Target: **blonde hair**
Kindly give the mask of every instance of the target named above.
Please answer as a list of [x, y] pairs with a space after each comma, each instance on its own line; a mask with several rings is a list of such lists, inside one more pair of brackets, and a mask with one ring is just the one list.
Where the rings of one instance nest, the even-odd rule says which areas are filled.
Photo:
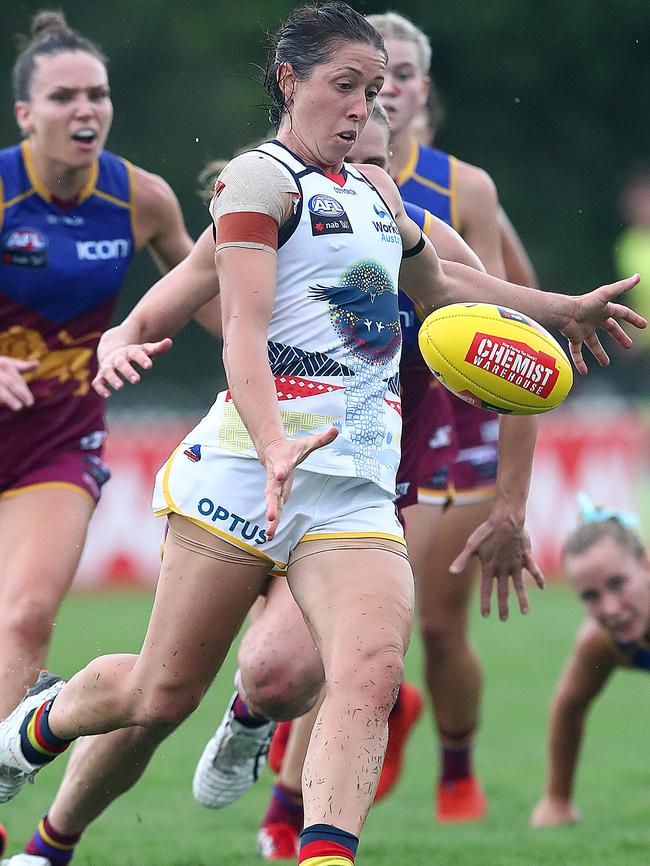
[[366, 16], [368, 21], [381, 35], [384, 39], [392, 38], [410, 42], [414, 44], [416, 48], [420, 70], [424, 75], [428, 75], [430, 70], [432, 52], [430, 42], [426, 34], [408, 19], [398, 13], [390, 11], [382, 14], [373, 14]]

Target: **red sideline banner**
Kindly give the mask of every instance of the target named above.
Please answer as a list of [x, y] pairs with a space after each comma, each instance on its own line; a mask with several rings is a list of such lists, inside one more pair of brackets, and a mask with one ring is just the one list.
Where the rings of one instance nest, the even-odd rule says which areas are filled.
[[[597, 503], [638, 513], [642, 510], [647, 496], [649, 424], [630, 410], [615, 416], [599, 417], [593, 413], [559, 412], [541, 418], [527, 523], [536, 557], [548, 576], [559, 573], [561, 542], [577, 522], [576, 492], [584, 491]], [[193, 424], [180, 422], [161, 426], [134, 422], [112, 423], [105, 456], [113, 473], [93, 518], [75, 585], [82, 588], [128, 585], [153, 585], [158, 575], [164, 520], [152, 517], [150, 505], [155, 473]]]

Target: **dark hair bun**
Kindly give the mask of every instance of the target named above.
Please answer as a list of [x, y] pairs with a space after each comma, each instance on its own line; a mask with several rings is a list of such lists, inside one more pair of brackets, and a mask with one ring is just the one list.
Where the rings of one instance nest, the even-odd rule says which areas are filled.
[[33, 40], [39, 39], [49, 33], [64, 34], [68, 34], [72, 32], [66, 21], [65, 17], [62, 11], [58, 10], [45, 10], [38, 13], [33, 17], [31, 25], [31, 36]]

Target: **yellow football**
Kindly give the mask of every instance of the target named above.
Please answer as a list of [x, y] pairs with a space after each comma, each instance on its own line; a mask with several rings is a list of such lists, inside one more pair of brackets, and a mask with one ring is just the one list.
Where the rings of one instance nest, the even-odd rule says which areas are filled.
[[549, 332], [533, 320], [514, 310], [486, 303], [459, 303], [440, 308], [426, 318], [419, 331], [419, 346], [426, 363], [437, 378], [451, 391], [469, 403], [500, 413], [522, 415], [543, 413], [557, 407], [569, 393], [573, 382], [572, 367], [562, 348]]

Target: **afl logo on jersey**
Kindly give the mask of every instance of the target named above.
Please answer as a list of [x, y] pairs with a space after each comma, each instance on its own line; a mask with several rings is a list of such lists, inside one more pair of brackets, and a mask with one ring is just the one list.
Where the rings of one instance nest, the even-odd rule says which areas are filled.
[[318, 194], [311, 197], [308, 203], [308, 207], [311, 219], [312, 235], [316, 236], [341, 233], [352, 233], [352, 228], [343, 205], [331, 196], [323, 194]]
[[47, 263], [47, 256], [48, 238], [41, 232], [32, 228], [25, 227], [8, 231], [2, 238], [2, 263], [28, 267], [44, 267]]

